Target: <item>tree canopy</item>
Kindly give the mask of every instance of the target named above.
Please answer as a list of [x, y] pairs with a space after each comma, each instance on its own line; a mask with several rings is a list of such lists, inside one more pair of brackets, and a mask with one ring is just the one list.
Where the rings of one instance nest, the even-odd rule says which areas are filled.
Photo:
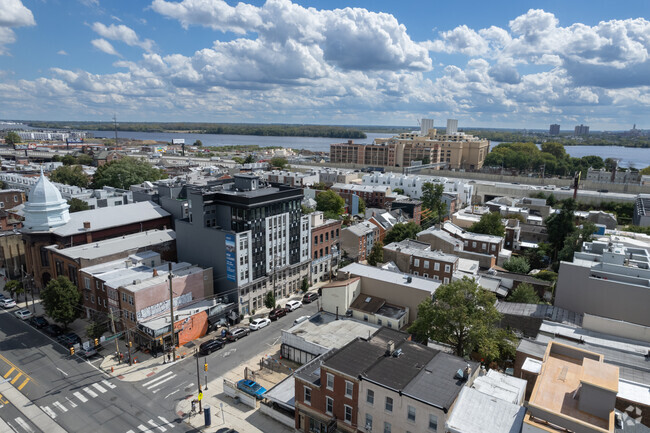
[[80, 199], [76, 198], [72, 198], [68, 200], [68, 205], [70, 206], [69, 211], [71, 213], [88, 210], [90, 209], [90, 207], [87, 202], [84, 201]]
[[517, 303], [536, 304], [540, 302], [540, 299], [533, 287], [533, 286], [527, 283], [521, 283], [516, 287], [510, 295], [507, 300], [509, 302]]
[[75, 285], [66, 276], [60, 276], [55, 279], [50, 280], [47, 285], [41, 292], [41, 297], [44, 308], [47, 315], [57, 322], [61, 323], [65, 327], [79, 317], [82, 310], [82, 298], [81, 294]]
[[503, 237], [505, 234], [505, 228], [502, 222], [502, 218], [499, 212], [491, 212], [482, 215], [479, 221], [473, 224], [469, 229], [470, 232]]
[[553, 256], [553, 262], [557, 257], [558, 253], [563, 247], [566, 238], [576, 230], [574, 219], [575, 218], [574, 213], [576, 209], [576, 203], [572, 198], [561, 201], [562, 207], [560, 212], [549, 215], [544, 221], [547, 229], [548, 241], [551, 247], [551, 252]]
[[271, 309], [275, 308], [276, 302], [276, 300], [275, 295], [273, 291], [268, 291], [264, 298], [264, 303], [265, 307]]
[[503, 263], [503, 268], [511, 272], [522, 274], [527, 274], [530, 270], [530, 265], [526, 257], [520, 256], [514, 256], [509, 259]]
[[461, 280], [457, 280], [439, 287], [436, 291], [434, 300], [427, 299], [418, 306], [417, 318], [408, 329], [419, 341], [426, 341], [430, 339], [451, 345], [454, 349], [456, 355], [463, 357], [477, 351], [482, 358], [489, 360], [502, 359], [513, 355], [516, 348], [513, 334], [497, 327], [498, 322], [501, 317], [495, 306], [495, 295], [479, 287], [477, 283], [472, 279], [465, 277]]
[[116, 188], [127, 189], [132, 185], [136, 184], [140, 184], [145, 181], [154, 181], [166, 177], [164, 173], [147, 162], [129, 157], [123, 158], [98, 167], [93, 180], [93, 187], [99, 189], [105, 186], [111, 186]]
[[84, 172], [80, 165], [63, 165], [53, 171], [50, 176], [51, 181], [69, 185], [77, 186], [83, 188], [87, 188], [90, 183], [90, 179]]
[[278, 168], [282, 170], [286, 168], [288, 168], [288, 162], [286, 158], [280, 157], [273, 157], [270, 161], [271, 166], [274, 168]]
[[383, 263], [383, 248], [384, 244], [380, 241], [376, 241], [373, 246], [367, 260], [368, 264], [375, 267], [378, 263]]
[[444, 191], [444, 186], [439, 183], [435, 184], [427, 182], [422, 187], [422, 195], [421, 197], [424, 217], [422, 223], [422, 227], [428, 227], [437, 222], [443, 219], [447, 212], [447, 207], [442, 198]]
[[19, 295], [25, 293], [25, 290], [23, 285], [21, 281], [19, 280], [8, 280], [5, 286], [5, 290], [9, 292], [12, 299], [15, 295], [17, 298], [15, 299], [18, 299]]
[[327, 190], [316, 195], [316, 199], [317, 205], [316, 209], [325, 213], [326, 218], [338, 219], [343, 212], [344, 211], [345, 203], [344, 199], [338, 195], [335, 191], [331, 190]]
[[399, 223], [394, 225], [392, 229], [387, 232], [384, 238], [384, 243], [387, 245], [393, 242], [399, 242], [405, 239], [414, 239], [417, 237], [417, 233], [421, 231], [421, 227], [412, 221], [407, 223]]
[[5, 143], [8, 145], [14, 145], [18, 143], [21, 143], [22, 141], [20, 137], [16, 132], [12, 131], [11, 131], [6, 134], [5, 139]]

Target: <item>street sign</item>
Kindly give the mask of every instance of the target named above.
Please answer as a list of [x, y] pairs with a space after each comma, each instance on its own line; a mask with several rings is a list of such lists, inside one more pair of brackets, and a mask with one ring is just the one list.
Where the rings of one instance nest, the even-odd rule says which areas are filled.
[[198, 395], [198, 401], [201, 401], [203, 397], [203, 393], [201, 391]]

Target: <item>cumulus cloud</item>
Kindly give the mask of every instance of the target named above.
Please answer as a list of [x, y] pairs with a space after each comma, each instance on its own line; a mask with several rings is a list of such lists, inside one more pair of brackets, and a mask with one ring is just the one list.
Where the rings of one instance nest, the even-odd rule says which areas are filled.
[[24, 6], [21, 0], [0, 0], [0, 55], [7, 54], [6, 46], [15, 42], [16, 40], [15, 34], [12, 28], [37, 25], [30, 9]]
[[114, 55], [120, 57], [122, 56], [115, 50], [111, 43], [104, 39], [95, 39], [91, 41], [92, 45], [99, 50], [107, 54]]
[[150, 39], [141, 40], [135, 31], [127, 26], [123, 25], [118, 25], [112, 24], [107, 26], [102, 23], [96, 22], [92, 26], [92, 30], [104, 38], [120, 41], [130, 46], [137, 46], [148, 52], [152, 51], [155, 45], [154, 41]]
[[69, 54], [64, 50], [60, 50], [56, 53], [59, 55], [63, 55], [66, 56]]

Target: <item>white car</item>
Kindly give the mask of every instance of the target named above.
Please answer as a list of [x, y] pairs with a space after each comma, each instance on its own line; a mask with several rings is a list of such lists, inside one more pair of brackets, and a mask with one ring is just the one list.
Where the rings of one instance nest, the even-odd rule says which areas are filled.
[[4, 308], [11, 308], [16, 306], [16, 302], [13, 299], [9, 298], [5, 298], [0, 300], [0, 306], [2, 306]]
[[22, 320], [26, 320], [32, 317], [33, 316], [32, 312], [27, 309], [21, 309], [14, 312], [15, 316]]
[[291, 300], [289, 301], [288, 301], [285, 307], [286, 310], [289, 311], [293, 311], [302, 306], [302, 302], [298, 300]]
[[251, 330], [258, 330], [269, 325], [271, 323], [270, 319], [266, 318], [257, 318], [259, 319], [255, 319], [250, 323], [249, 328]]

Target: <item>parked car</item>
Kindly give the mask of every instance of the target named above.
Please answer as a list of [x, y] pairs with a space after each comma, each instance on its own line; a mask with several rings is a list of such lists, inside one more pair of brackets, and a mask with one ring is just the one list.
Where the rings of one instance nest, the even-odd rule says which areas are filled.
[[250, 334], [250, 329], [246, 328], [234, 328], [227, 332], [226, 337], [227, 340], [233, 342], [231, 341], [236, 341], [241, 338]]
[[223, 348], [226, 343], [222, 338], [215, 338], [202, 343], [199, 347], [199, 355], [208, 355], [213, 352], [222, 348]]
[[572, 188], [568, 186], [564, 186], [559, 189], [564, 190], [569, 190]]
[[30, 318], [29, 323], [36, 328], [39, 329], [45, 328], [48, 324], [47, 320], [44, 317], [40, 316], [34, 316]]
[[286, 316], [287, 312], [284, 308], [275, 308], [269, 312], [269, 316], [268, 316], [270, 320], [274, 321], [282, 317]]
[[271, 320], [267, 318], [257, 318], [259, 319], [255, 319], [250, 323], [249, 328], [251, 330], [258, 330], [269, 325], [271, 322]]
[[88, 349], [80, 348], [82, 349], [78, 352], [77, 353], [81, 356], [85, 358], [90, 358], [98, 354], [96, 348], [90, 347]]
[[58, 337], [63, 333], [63, 329], [59, 326], [55, 324], [49, 324], [43, 328], [44, 332], [48, 335], [52, 337]]
[[263, 395], [266, 391], [266, 389], [256, 382], [251, 380], [243, 379], [237, 382], [237, 388], [259, 399], [263, 399]]
[[75, 345], [76, 344], [81, 344], [81, 338], [75, 333], [71, 332], [66, 334], [60, 335], [57, 339], [61, 344], [68, 348]]
[[304, 315], [306, 316], [302, 316], [294, 320], [294, 325], [296, 325], [305, 321], [309, 319], [310, 316]]
[[17, 317], [22, 320], [26, 320], [32, 317], [33, 315], [33, 313], [27, 309], [20, 309], [16, 311], [15, 310], [14, 315]]
[[307, 304], [317, 300], [319, 296], [318, 295], [317, 293], [311, 292], [310, 293], [306, 293], [303, 297], [302, 303]]
[[285, 309], [289, 312], [293, 311], [302, 306], [302, 302], [298, 300], [291, 300], [289, 301], [288, 301], [285, 307]]
[[13, 299], [9, 298], [5, 298], [0, 300], [0, 306], [1, 306], [6, 309], [15, 307], [16, 306], [16, 302]]

